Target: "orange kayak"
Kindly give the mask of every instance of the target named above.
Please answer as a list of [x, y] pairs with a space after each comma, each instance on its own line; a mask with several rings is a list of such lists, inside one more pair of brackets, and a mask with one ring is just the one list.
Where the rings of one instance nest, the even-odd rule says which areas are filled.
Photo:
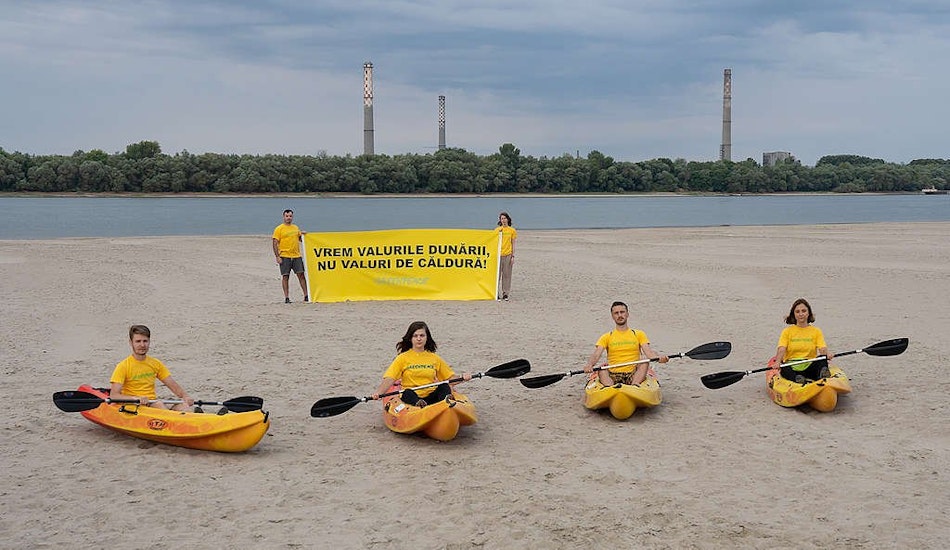
[[[446, 442], [455, 438], [460, 427], [475, 424], [477, 420], [475, 407], [464, 394], [453, 392], [450, 396], [439, 402], [420, 407], [406, 404], [396, 395], [383, 399], [383, 419], [386, 426], [393, 432], [407, 434], [421, 432], [433, 439]], [[398, 389], [394, 386], [390, 391]]]
[[831, 376], [802, 384], [783, 378], [779, 369], [770, 369], [766, 373], [767, 392], [774, 402], [785, 407], [796, 407], [807, 404], [817, 411], [824, 412], [829, 412], [835, 409], [839, 394], [850, 394], [851, 388], [849, 380], [843, 371], [837, 367], [830, 364], [829, 368]]
[[[103, 404], [95, 408], [81, 413], [88, 420], [110, 429], [130, 436], [162, 443], [195, 449], [223, 452], [241, 452], [250, 449], [260, 441], [269, 428], [269, 414], [259, 410], [244, 412], [233, 412], [223, 415], [175, 411], [126, 403]], [[90, 393], [105, 399], [109, 396], [109, 391], [83, 384], [78, 390]]]

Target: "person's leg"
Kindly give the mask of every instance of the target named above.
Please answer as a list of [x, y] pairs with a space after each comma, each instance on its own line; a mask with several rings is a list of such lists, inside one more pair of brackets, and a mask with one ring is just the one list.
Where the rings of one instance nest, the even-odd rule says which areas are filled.
[[804, 375], [807, 379], [814, 380], [818, 380], [822, 378], [825, 378], [831, 374], [828, 371], [828, 365], [827, 360], [823, 359], [813, 361], [805, 371]]
[[297, 275], [299, 282], [304, 298], [305, 302], [309, 301], [308, 291], [306, 287], [306, 281], [304, 273], [300, 271]]
[[309, 301], [308, 291], [306, 284], [306, 279], [304, 273], [304, 269], [303, 258], [300, 257], [292, 259], [292, 269], [297, 276], [304, 298], [305, 302]]
[[510, 293], [512, 269], [512, 255], [501, 256], [501, 267], [500, 271], [502, 294], [504, 298]]
[[281, 282], [282, 288], [286, 303], [290, 303], [289, 296], [289, 276], [292, 265], [292, 260], [289, 258], [282, 257], [281, 262], [279, 267], [282, 279]]
[[780, 370], [780, 375], [784, 378], [788, 380], [795, 381], [797, 376], [804, 376], [801, 372], [795, 370], [790, 366], [783, 366]]
[[400, 399], [405, 403], [411, 405], [415, 405], [419, 401], [419, 397], [414, 390], [410, 389], [405, 389], [400, 396]]
[[428, 404], [433, 404], [443, 400], [451, 394], [451, 386], [447, 383], [443, 383], [436, 387], [434, 391], [424, 398]]

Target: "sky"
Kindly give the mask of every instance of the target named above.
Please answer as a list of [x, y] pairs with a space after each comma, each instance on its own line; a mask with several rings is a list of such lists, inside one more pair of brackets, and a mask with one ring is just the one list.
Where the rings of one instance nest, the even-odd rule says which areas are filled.
[[438, 96], [445, 95], [446, 145], [486, 156], [509, 142], [531, 157], [585, 156], [593, 149], [622, 162], [662, 158], [717, 161], [723, 136], [723, 69], [732, 69], [732, 161], [761, 160], [765, 151], [788, 151], [807, 166], [829, 154], [857, 154], [902, 164], [918, 158], [950, 158], [950, 1], [861, 0], [776, 2], [772, 0], [503, 0], [134, 0], [0, 0], [0, 149], [35, 154], [63, 154], [100, 149], [112, 154], [142, 140], [158, 141], [165, 152], [307, 155], [359, 155], [363, 153], [363, 63], [373, 63], [373, 125], [376, 154], [432, 154], [438, 147]]

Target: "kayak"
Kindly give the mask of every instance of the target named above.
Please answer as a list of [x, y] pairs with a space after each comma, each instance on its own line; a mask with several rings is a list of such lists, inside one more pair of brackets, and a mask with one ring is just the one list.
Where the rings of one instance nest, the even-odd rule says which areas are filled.
[[804, 384], [795, 382], [781, 377], [779, 369], [770, 369], [766, 374], [766, 382], [769, 395], [775, 403], [785, 407], [796, 407], [807, 404], [817, 411], [824, 412], [829, 412], [835, 409], [839, 394], [850, 394], [851, 388], [849, 380], [843, 371], [837, 367], [830, 364], [829, 368], [831, 376], [815, 381], [808, 382]]
[[[400, 393], [383, 399], [383, 417], [385, 425], [394, 432], [404, 434], [421, 432], [433, 439], [446, 442], [455, 438], [460, 427], [475, 424], [477, 420], [474, 404], [463, 394], [454, 391], [446, 399], [423, 407], [405, 404], [400, 398]], [[394, 386], [388, 391], [395, 391], [398, 387]]]
[[608, 408], [613, 417], [620, 420], [624, 420], [630, 417], [638, 407], [653, 407], [659, 405], [662, 399], [659, 383], [652, 373], [648, 374], [644, 381], [638, 385], [617, 384], [610, 386], [603, 386], [595, 372], [589, 381], [585, 389], [585, 400], [584, 405], [587, 409], [594, 410]]
[[[243, 412], [230, 412], [223, 415], [176, 411], [125, 403], [103, 404], [95, 408], [81, 413], [86, 419], [117, 432], [134, 437], [167, 444], [195, 449], [223, 452], [241, 452], [250, 449], [260, 441], [269, 428], [269, 414], [258, 410]], [[93, 394], [104, 399], [109, 397], [109, 390], [83, 385], [78, 390]]]

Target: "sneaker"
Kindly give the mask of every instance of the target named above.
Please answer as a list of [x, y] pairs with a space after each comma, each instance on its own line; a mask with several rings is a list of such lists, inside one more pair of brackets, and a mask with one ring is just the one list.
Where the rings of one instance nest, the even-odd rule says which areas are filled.
[[820, 371], [820, 378], [827, 378], [831, 377], [830, 369], [826, 366], [827, 367], [822, 367]]
[[303, 299], [304, 304], [309, 302], [309, 296], [307, 295], [305, 295]]
[[290, 298], [289, 297], [285, 297], [285, 304], [290, 304], [291, 302]]
[[228, 408], [223, 406], [215, 413], [220, 416], [228, 414], [230, 412]]
[[193, 410], [194, 410], [195, 413], [204, 413], [204, 411], [201, 407], [196, 405]]
[[806, 382], [806, 378], [802, 375], [796, 375], [794, 379], [794, 382], [798, 384], [804, 385]]
[[507, 294], [504, 294], [502, 298], [502, 300], [507, 301], [505, 302], [509, 301], [509, 298]]
[[420, 408], [423, 408], [427, 406], [427, 402], [425, 400], [421, 399], [417, 401], [418, 402], [414, 405]]

